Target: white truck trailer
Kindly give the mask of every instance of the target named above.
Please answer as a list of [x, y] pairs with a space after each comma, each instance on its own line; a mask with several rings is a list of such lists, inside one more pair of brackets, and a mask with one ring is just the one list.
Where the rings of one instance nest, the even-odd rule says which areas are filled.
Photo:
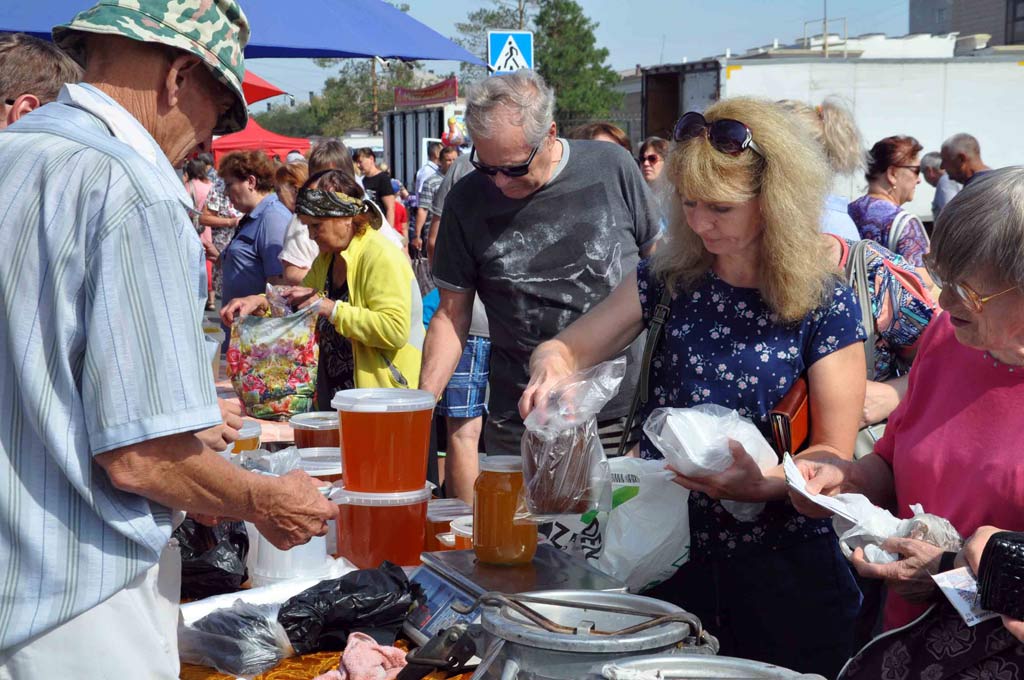
[[[744, 96], [800, 100], [816, 105], [829, 95], [838, 95], [850, 105], [868, 148], [886, 135], [905, 134], [917, 138], [927, 151], [938, 151], [943, 140], [956, 133], [965, 131], [979, 138], [983, 159], [992, 168], [1024, 164], [1024, 135], [1018, 133], [1024, 105], [1024, 54], [927, 59], [852, 59], [811, 57], [752, 59], [713, 58], [691, 63], [651, 67], [643, 71], [643, 112], [644, 134], [668, 137], [676, 119], [688, 110], [703, 111], [709, 104], [723, 97]], [[932, 187], [922, 181], [908, 209], [925, 220], [931, 220]], [[862, 175], [837, 181], [835, 193], [852, 197], [861, 195], [867, 185]]]

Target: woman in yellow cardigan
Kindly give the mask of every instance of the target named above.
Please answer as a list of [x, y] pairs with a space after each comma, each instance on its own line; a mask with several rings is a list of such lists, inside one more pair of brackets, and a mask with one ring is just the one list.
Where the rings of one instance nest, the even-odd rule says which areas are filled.
[[[320, 251], [301, 287], [288, 288], [283, 294], [295, 306], [317, 305], [320, 316], [318, 330], [320, 349], [317, 397], [319, 410], [331, 410], [330, 403], [336, 391], [353, 387], [418, 388], [421, 358], [422, 320], [414, 317], [421, 311], [412, 301], [414, 274], [408, 258], [379, 232], [380, 215], [369, 202], [363, 200], [363, 190], [350, 176], [335, 169], [312, 176], [299, 191], [296, 202], [296, 214], [309, 230]], [[262, 295], [232, 301], [224, 310], [223, 317], [263, 312], [268, 306]]]

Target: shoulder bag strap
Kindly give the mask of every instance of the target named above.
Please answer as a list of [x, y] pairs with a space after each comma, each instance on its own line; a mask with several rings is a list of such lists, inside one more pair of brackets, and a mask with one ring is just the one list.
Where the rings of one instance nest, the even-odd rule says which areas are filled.
[[617, 455], [623, 456], [639, 406], [647, 403], [651, 362], [659, 340], [670, 313], [671, 293], [668, 286], [666, 285], [652, 316], [644, 347], [638, 383], [619, 445]]
[[867, 268], [867, 260], [870, 254], [867, 240], [861, 240], [852, 245], [845, 267], [845, 271], [848, 283], [855, 290], [861, 310], [861, 321], [866, 334], [865, 348], [867, 379], [874, 380], [876, 329], [872, 305], [872, 299]]

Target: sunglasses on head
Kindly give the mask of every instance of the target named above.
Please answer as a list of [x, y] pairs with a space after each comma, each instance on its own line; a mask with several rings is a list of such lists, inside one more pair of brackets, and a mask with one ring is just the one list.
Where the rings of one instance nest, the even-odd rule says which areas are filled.
[[641, 165], [645, 162], [652, 165], [657, 164], [661, 159], [661, 157], [655, 154], [650, 154], [642, 156], [638, 159]]
[[540, 147], [540, 143], [533, 149], [526, 161], [522, 164], [511, 166], [493, 166], [482, 163], [477, 160], [475, 147], [471, 150], [470, 157], [470, 162], [475, 169], [490, 176], [496, 176], [499, 172], [508, 177], [515, 178], [525, 176], [529, 171], [531, 165]]
[[762, 152], [752, 138], [752, 132], [746, 125], [739, 121], [731, 119], [720, 119], [710, 123], [699, 112], [688, 112], [682, 116], [676, 124], [673, 133], [674, 142], [682, 142], [703, 135], [716, 150], [726, 154], [736, 156], [748, 148], [763, 157]]

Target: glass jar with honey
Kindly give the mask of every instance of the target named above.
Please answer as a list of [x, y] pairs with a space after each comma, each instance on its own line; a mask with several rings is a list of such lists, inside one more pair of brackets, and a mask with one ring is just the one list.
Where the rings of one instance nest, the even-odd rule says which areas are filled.
[[523, 481], [522, 460], [517, 456], [487, 456], [480, 461], [480, 473], [476, 481], [473, 521], [473, 547], [478, 560], [484, 563], [499, 565], [517, 565], [531, 562], [536, 551], [538, 529], [534, 524], [518, 524], [513, 521]]

